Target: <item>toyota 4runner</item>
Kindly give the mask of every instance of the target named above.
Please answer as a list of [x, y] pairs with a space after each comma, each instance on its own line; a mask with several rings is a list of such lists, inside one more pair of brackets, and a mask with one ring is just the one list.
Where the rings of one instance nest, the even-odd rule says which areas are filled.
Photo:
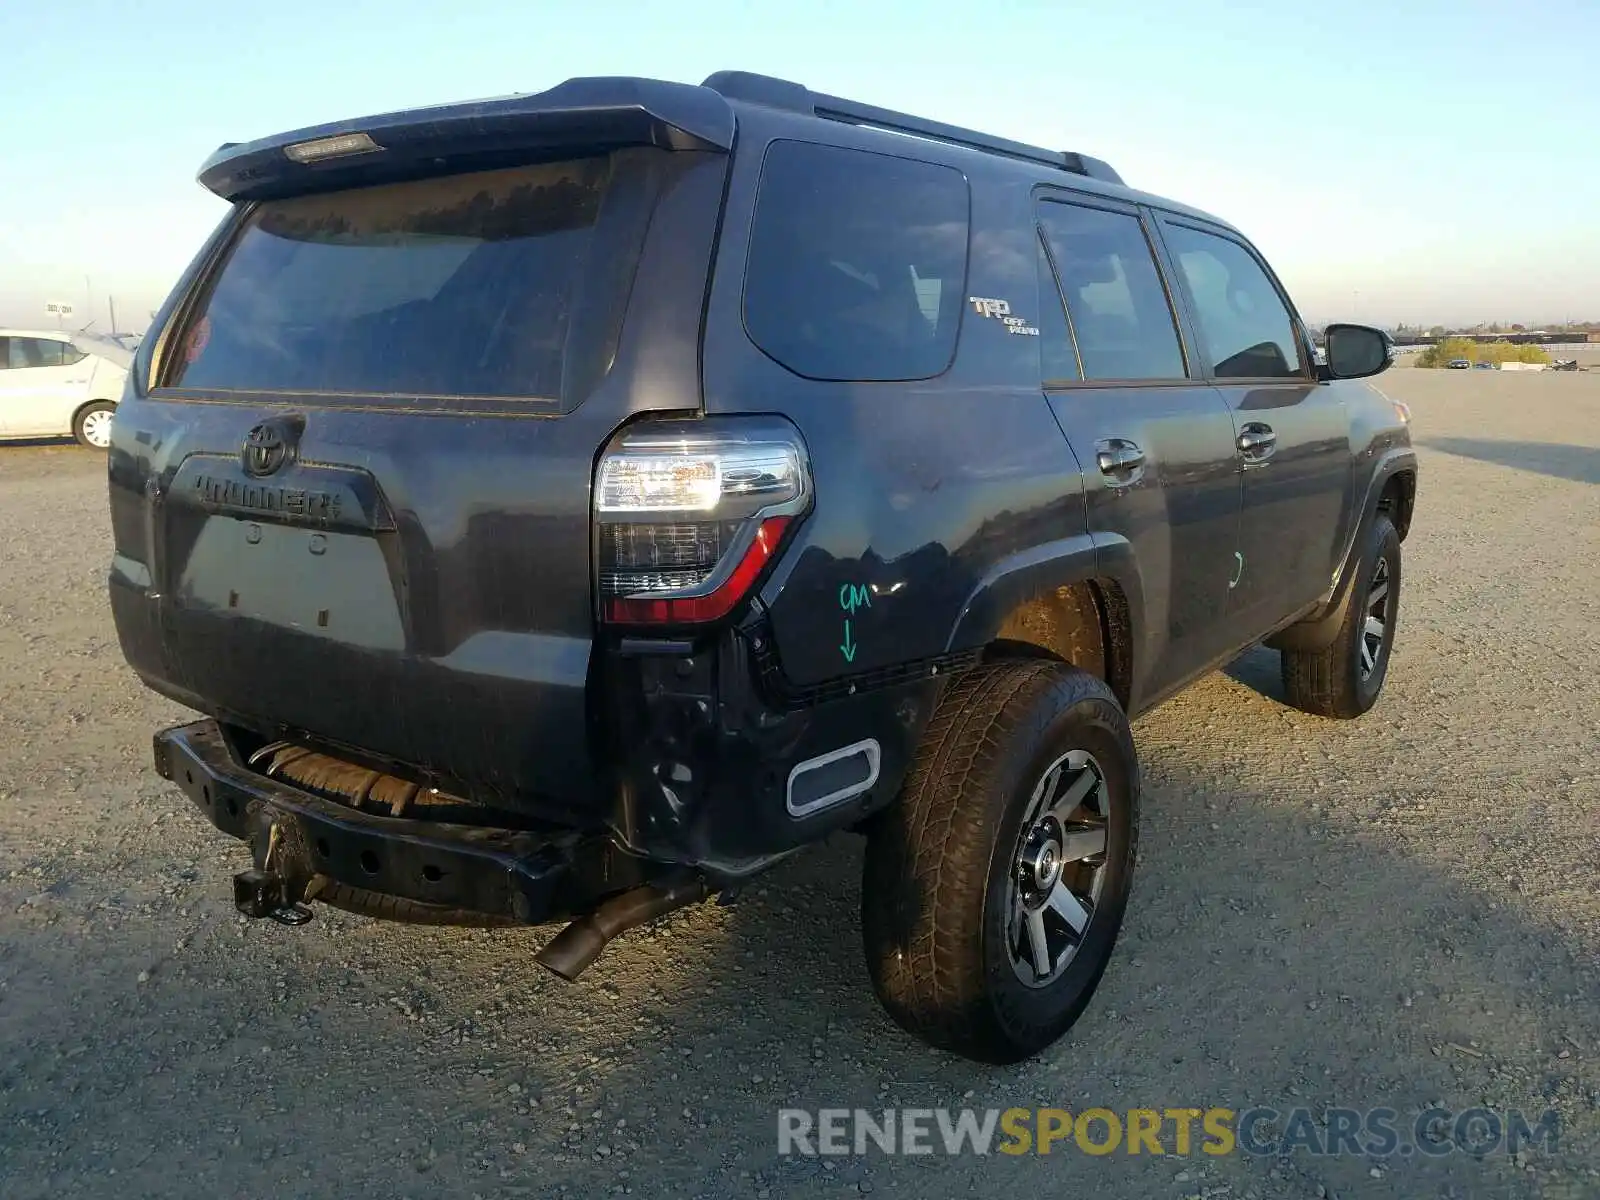
[[896, 1021], [937, 1046], [986, 1061], [1013, 1061], [1045, 1048], [1078, 1017], [1106, 966], [1128, 901], [1138, 836], [1139, 772], [1128, 720], [1264, 638], [1281, 651], [1286, 701], [1311, 713], [1355, 718], [1377, 699], [1390, 661], [1416, 470], [1404, 408], [1358, 380], [1389, 365], [1389, 339], [1361, 325], [1328, 326], [1325, 364], [1268, 265], [1236, 229], [1197, 210], [1130, 189], [1106, 165], [730, 71], [696, 86], [623, 78], [574, 79], [543, 93], [341, 122], [217, 150], [199, 179], [233, 208], [173, 292], [140, 349], [112, 430], [110, 597], [125, 657], [148, 686], [207, 716], [155, 736], [155, 767], [254, 857], [233, 883], [242, 912], [298, 924], [317, 902], [417, 922], [568, 923], [537, 959], [573, 979], [617, 933], [736, 885], [837, 829], [867, 835], [861, 925], [873, 986]]

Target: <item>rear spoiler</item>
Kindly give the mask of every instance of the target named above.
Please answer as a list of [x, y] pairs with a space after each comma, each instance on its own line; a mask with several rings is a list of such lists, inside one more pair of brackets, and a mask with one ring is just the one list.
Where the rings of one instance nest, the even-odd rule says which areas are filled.
[[251, 142], [222, 145], [202, 166], [198, 178], [204, 187], [231, 203], [373, 184], [453, 168], [486, 168], [524, 159], [528, 153], [588, 152], [640, 145], [673, 150], [729, 151], [733, 144], [735, 121], [728, 99], [704, 87], [632, 78], [585, 78], [569, 80], [541, 93], [411, 110], [310, 127]]

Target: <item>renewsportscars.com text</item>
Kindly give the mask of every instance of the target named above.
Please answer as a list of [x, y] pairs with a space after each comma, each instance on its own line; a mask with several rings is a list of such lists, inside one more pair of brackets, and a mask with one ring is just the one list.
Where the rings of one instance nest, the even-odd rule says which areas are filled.
[[1277, 1109], [1259, 1106], [1243, 1110], [1183, 1107], [1116, 1111], [1098, 1106], [1075, 1111], [1062, 1108], [956, 1109], [779, 1109], [777, 1116], [778, 1153], [789, 1156], [935, 1155], [1048, 1154], [1059, 1151], [1100, 1156], [1117, 1153], [1188, 1156], [1192, 1154], [1272, 1156], [1300, 1153], [1312, 1156], [1435, 1157], [1461, 1152], [1479, 1156], [1535, 1150], [1553, 1154], [1560, 1138], [1559, 1114], [1549, 1109], [1531, 1123], [1517, 1110], [1428, 1108], [1407, 1119], [1393, 1108]]

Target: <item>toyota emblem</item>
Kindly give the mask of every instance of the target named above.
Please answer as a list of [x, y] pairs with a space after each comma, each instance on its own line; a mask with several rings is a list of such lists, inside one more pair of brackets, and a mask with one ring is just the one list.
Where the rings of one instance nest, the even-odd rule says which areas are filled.
[[283, 466], [289, 455], [290, 443], [284, 432], [274, 422], [264, 422], [253, 427], [249, 432], [242, 448], [241, 457], [243, 468], [249, 475], [258, 477], [271, 475]]

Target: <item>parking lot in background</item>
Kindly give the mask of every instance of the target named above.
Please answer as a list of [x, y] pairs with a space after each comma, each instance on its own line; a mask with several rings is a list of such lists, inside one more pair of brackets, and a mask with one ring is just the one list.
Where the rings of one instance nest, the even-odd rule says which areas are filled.
[[[1279, 704], [1276, 654], [1258, 649], [1136, 723], [1145, 780], [1140, 872], [1118, 956], [1082, 1021], [1035, 1064], [992, 1070], [941, 1056], [899, 1032], [874, 1003], [859, 951], [857, 840], [843, 837], [780, 868], [731, 906], [705, 905], [619, 939], [578, 985], [561, 984], [530, 961], [550, 931], [468, 932], [386, 925], [323, 908], [303, 930], [235, 917], [228, 887], [246, 852], [214, 830], [149, 768], [149, 734], [186, 714], [143, 689], [121, 661], [103, 592], [110, 549], [102, 455], [63, 445], [0, 449], [0, 1197], [529, 1196], [1093, 1195], [1099, 1197], [1600, 1197], [1600, 375], [1394, 370], [1374, 382], [1411, 406], [1422, 471], [1386, 696], [1364, 721], [1326, 723]], [[1087, 1155], [1065, 1144], [1046, 1157], [779, 1157], [778, 1109], [861, 1108], [1395, 1108], [1404, 1119], [1431, 1105], [1557, 1112], [1563, 1133], [1556, 1153], [1420, 1158]]]

